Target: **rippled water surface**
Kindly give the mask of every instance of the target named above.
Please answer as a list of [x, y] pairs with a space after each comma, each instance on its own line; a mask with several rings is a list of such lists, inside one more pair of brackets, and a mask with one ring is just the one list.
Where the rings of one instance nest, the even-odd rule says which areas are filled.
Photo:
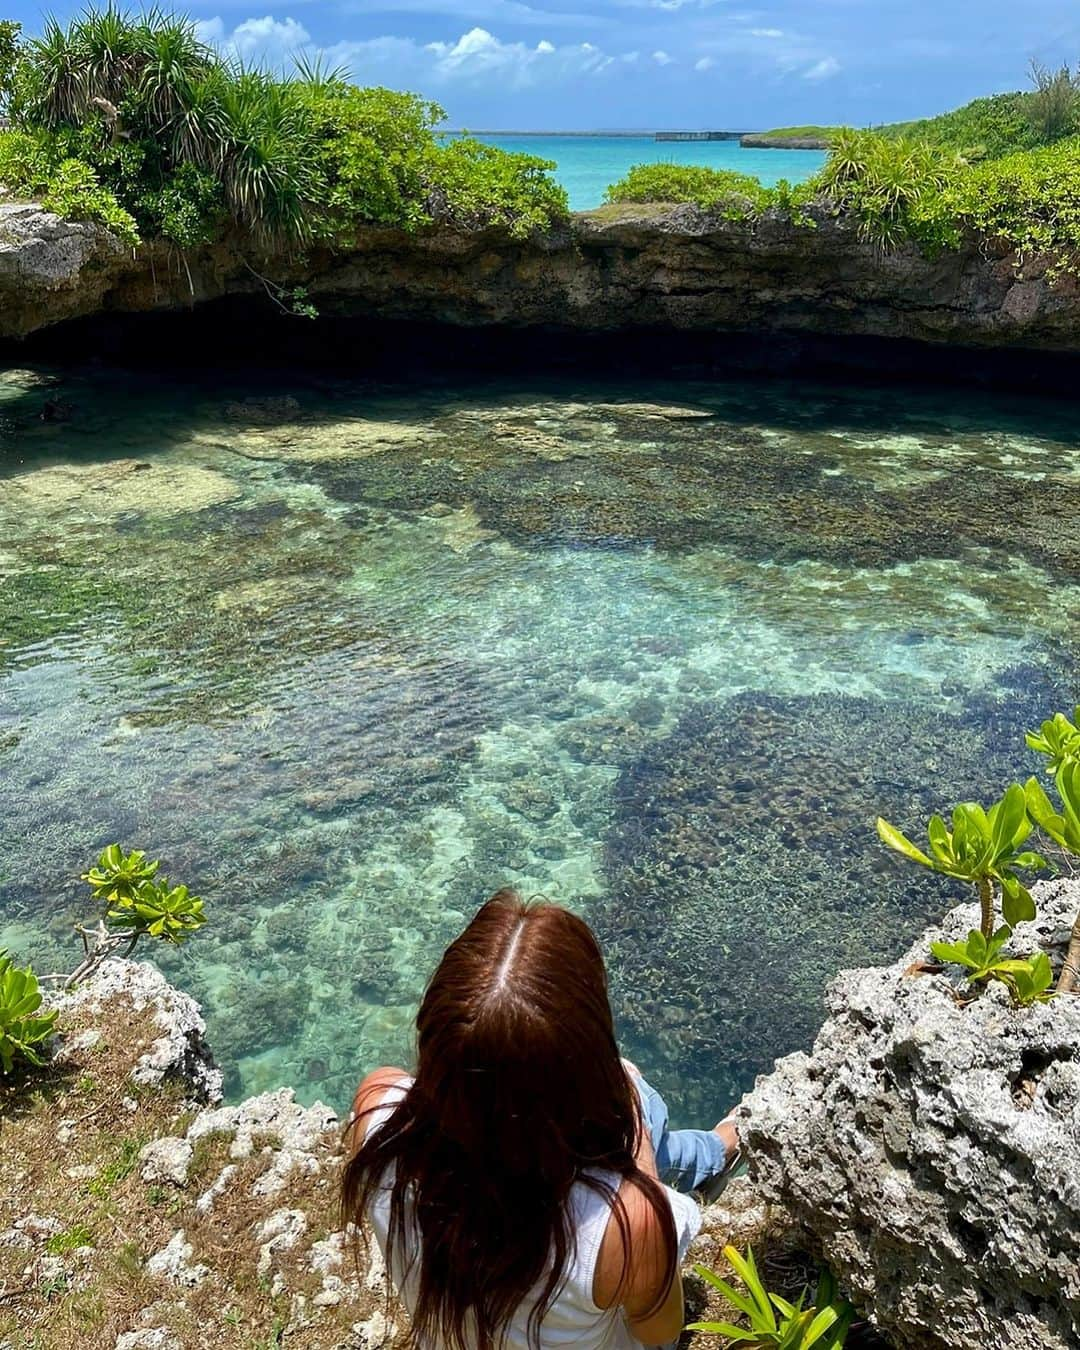
[[772, 384], [438, 384], [402, 392], [337, 380], [193, 381], [134, 374], [9, 371], [0, 378], [0, 835], [0, 940], [49, 970], [73, 964], [72, 920], [88, 912], [77, 874], [110, 839], [148, 848], [206, 897], [212, 922], [166, 968], [202, 1002], [234, 1095], [290, 1083], [342, 1106], [363, 1069], [408, 1055], [411, 1016], [430, 967], [485, 894], [506, 883], [571, 904], [596, 926], [609, 957], [625, 1046], [670, 1093], [678, 1118], [714, 1113], [777, 1054], [810, 1043], [826, 978], [840, 964], [890, 958], [949, 894], [882, 855], [871, 826], [878, 810], [903, 824], [1030, 770], [1021, 730], [1073, 695], [1080, 634], [1080, 451], [1071, 407], [971, 395]]

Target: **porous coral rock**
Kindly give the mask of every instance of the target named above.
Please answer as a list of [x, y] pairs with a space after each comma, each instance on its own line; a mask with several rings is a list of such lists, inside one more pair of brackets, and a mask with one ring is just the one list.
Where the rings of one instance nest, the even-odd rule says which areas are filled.
[[184, 1350], [181, 1341], [171, 1333], [162, 1328], [151, 1328], [122, 1333], [115, 1342], [115, 1350]]
[[48, 1005], [63, 1014], [80, 1011], [99, 1012], [116, 1000], [138, 1012], [151, 1008], [154, 1023], [161, 1032], [137, 1062], [131, 1074], [132, 1081], [143, 1086], [156, 1086], [172, 1078], [187, 1084], [193, 1102], [213, 1104], [221, 1100], [222, 1077], [205, 1042], [206, 1027], [198, 1004], [188, 995], [173, 987], [158, 968], [148, 962], [110, 959], [72, 991], [48, 995]]
[[257, 1227], [255, 1240], [260, 1244], [257, 1271], [260, 1277], [266, 1277], [272, 1269], [276, 1253], [293, 1249], [308, 1227], [308, 1221], [303, 1211], [283, 1208], [274, 1212]]
[[[900, 1350], [970, 1350], [987, 1346], [1063, 1350], [1080, 1344], [1080, 998], [1066, 997], [1028, 1008], [1014, 1008], [1004, 985], [992, 982], [971, 999], [949, 975], [912, 973], [933, 939], [958, 940], [979, 921], [977, 906], [960, 906], [892, 966], [843, 972], [826, 995], [829, 1016], [810, 1053], [791, 1054], [759, 1081], [746, 1103], [742, 1134], [750, 1152], [752, 1178], [762, 1199], [782, 1205], [829, 1261], [841, 1284]], [[1059, 881], [1036, 886], [1039, 917], [1018, 927], [1009, 944], [1016, 955], [1044, 948], [1059, 969], [1070, 926], [1080, 905], [1080, 881]]]
[[165, 1137], [152, 1141], [144, 1146], [139, 1155], [141, 1178], [148, 1183], [165, 1182], [178, 1186], [186, 1186], [189, 1169], [193, 1155], [193, 1148], [189, 1140], [173, 1137]]
[[194, 1247], [186, 1238], [185, 1232], [181, 1229], [176, 1231], [166, 1246], [147, 1260], [145, 1270], [148, 1275], [169, 1280], [182, 1287], [192, 1288], [201, 1283], [209, 1273], [209, 1267], [204, 1264], [192, 1262]]

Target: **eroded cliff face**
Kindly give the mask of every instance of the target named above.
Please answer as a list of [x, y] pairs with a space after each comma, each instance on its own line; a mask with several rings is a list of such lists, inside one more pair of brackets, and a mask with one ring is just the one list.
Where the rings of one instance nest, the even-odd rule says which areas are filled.
[[1080, 291], [1071, 277], [1050, 283], [1038, 262], [1018, 272], [1015, 257], [989, 255], [975, 247], [927, 259], [910, 247], [887, 256], [859, 240], [853, 227], [821, 211], [810, 228], [770, 214], [752, 223], [729, 222], [690, 206], [612, 206], [574, 216], [564, 228], [522, 241], [496, 230], [465, 232], [436, 228], [414, 235], [381, 228], [363, 231], [348, 252], [266, 257], [227, 242], [183, 255], [157, 245], [129, 251], [98, 227], [62, 221], [32, 205], [0, 202], [0, 338], [18, 338], [49, 325], [86, 315], [184, 309], [227, 296], [259, 296], [277, 287], [305, 286], [322, 314], [335, 317], [595, 332], [653, 329], [675, 333], [746, 332], [912, 339], [920, 342], [1073, 351], [1080, 345]]

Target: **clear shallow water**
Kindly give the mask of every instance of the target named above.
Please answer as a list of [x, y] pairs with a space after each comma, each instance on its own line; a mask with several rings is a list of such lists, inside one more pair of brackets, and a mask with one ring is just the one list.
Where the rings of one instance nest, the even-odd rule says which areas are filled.
[[[889, 958], [949, 897], [945, 887], [885, 857], [872, 832], [877, 811], [910, 826], [955, 798], [985, 795], [1029, 768], [1021, 730], [1075, 697], [1080, 627], [1080, 456], [1072, 406], [979, 396], [779, 384], [446, 383], [408, 392], [331, 379], [188, 380], [87, 373], [7, 372], [0, 380], [0, 831], [0, 940], [48, 970], [73, 964], [72, 920], [87, 913], [77, 875], [110, 839], [149, 848], [206, 897], [212, 922], [166, 968], [202, 1001], [234, 1095], [290, 1083], [343, 1107], [366, 1068], [408, 1056], [411, 1017], [431, 965], [485, 895], [504, 883], [572, 905], [595, 925], [607, 952], [623, 1043], [669, 1093], [679, 1119], [713, 1115], [777, 1054], [808, 1044], [819, 1019], [822, 984], [839, 965]], [[243, 399], [292, 395], [284, 421]], [[69, 422], [41, 421], [46, 400], [70, 404]]]
[[742, 149], [737, 141], [717, 142], [658, 142], [651, 136], [600, 136], [482, 135], [476, 138], [508, 150], [535, 155], [556, 162], [555, 177], [568, 191], [571, 210], [590, 210], [603, 204], [606, 188], [623, 177], [633, 166], [644, 163], [663, 162], [706, 166], [714, 169], [731, 170], [759, 178], [767, 186], [773, 186], [781, 177], [797, 183], [810, 177], [825, 163], [825, 153], [814, 151]]

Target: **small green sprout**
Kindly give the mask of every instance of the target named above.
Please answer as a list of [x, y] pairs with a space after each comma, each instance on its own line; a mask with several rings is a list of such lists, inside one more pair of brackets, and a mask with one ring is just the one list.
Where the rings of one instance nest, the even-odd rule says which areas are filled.
[[757, 1269], [752, 1250], [748, 1249], [745, 1258], [729, 1244], [722, 1253], [746, 1287], [745, 1295], [703, 1265], [695, 1266], [695, 1273], [721, 1293], [725, 1300], [746, 1317], [749, 1326], [743, 1327], [724, 1321], [691, 1323], [687, 1329], [717, 1334], [751, 1350], [837, 1350], [843, 1345], [854, 1316], [852, 1304], [838, 1298], [834, 1279], [828, 1271], [822, 1271], [812, 1306], [805, 1306], [809, 1292], [806, 1288], [794, 1304], [766, 1290]]

